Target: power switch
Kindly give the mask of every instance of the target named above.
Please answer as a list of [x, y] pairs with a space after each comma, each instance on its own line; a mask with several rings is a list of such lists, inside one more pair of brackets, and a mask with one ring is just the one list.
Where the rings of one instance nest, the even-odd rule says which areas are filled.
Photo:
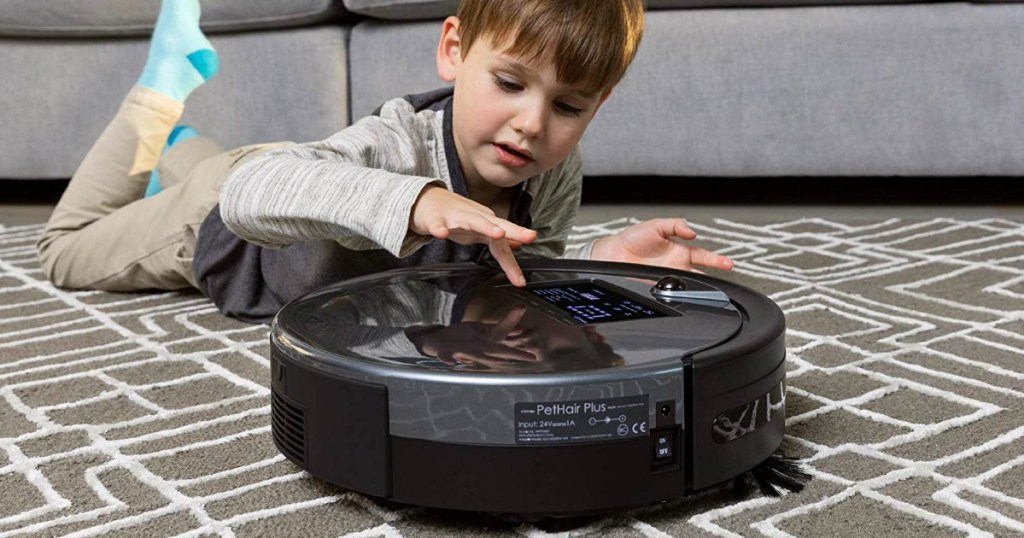
[[673, 447], [674, 431], [669, 430], [667, 431], [654, 432], [654, 456], [656, 460], [664, 460], [671, 459], [673, 455]]

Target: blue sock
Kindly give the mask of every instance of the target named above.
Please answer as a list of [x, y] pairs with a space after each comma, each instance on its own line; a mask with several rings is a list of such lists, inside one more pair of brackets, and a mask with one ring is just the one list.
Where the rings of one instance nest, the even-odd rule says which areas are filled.
[[219, 68], [218, 56], [199, 26], [200, 12], [199, 0], [163, 0], [151, 41], [148, 59], [138, 84], [157, 91], [183, 103], [190, 93], [215, 74]]
[[[175, 144], [198, 136], [198, 132], [189, 126], [179, 125], [172, 130], [162, 151], [165, 152]], [[155, 168], [151, 174], [144, 196], [149, 197], [159, 193], [162, 189], [159, 177], [159, 171]]]

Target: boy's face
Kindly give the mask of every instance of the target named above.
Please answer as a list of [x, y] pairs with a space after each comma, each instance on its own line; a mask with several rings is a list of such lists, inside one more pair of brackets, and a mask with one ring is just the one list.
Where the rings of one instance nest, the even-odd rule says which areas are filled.
[[438, 50], [438, 71], [442, 79], [449, 82], [456, 81], [453, 106], [453, 131], [459, 156], [468, 184], [482, 186], [482, 182], [498, 187], [510, 187], [555, 167], [569, 155], [608, 94], [588, 94], [560, 83], [555, 74], [555, 67], [549, 56], [531, 64], [504, 52], [506, 46], [493, 43], [487, 34], [478, 38], [463, 59], [458, 33], [458, 18], [450, 17], [445, 22]]

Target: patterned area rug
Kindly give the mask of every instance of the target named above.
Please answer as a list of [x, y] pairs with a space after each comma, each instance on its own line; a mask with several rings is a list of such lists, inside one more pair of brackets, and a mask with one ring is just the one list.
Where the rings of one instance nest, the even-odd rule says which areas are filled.
[[[1024, 532], [1024, 222], [998, 219], [846, 222], [806, 219], [785, 222], [711, 221], [693, 223], [707, 246], [731, 255], [738, 263], [730, 278], [768, 293], [787, 313], [790, 384], [785, 452], [804, 459], [814, 478], [802, 494], [736, 500], [727, 486], [651, 507], [584, 520], [503, 526], [475, 515], [397, 506], [334, 488], [310, 477], [279, 455], [270, 437], [267, 327], [246, 325], [220, 316], [207, 300], [196, 294], [117, 294], [58, 290], [43, 280], [33, 245], [41, 226], [0, 227], [0, 536], [382, 536], [726, 536], [1006, 536]], [[610, 233], [632, 222], [624, 219], [575, 229], [574, 242]]]

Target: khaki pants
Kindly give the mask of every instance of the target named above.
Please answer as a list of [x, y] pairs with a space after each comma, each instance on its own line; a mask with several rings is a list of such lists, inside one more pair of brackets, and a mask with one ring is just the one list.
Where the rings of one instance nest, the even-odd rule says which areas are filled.
[[[197, 286], [192, 263], [199, 226], [218, 202], [221, 186], [234, 167], [270, 145], [251, 146], [226, 152], [209, 139], [198, 137], [177, 144], [161, 155], [166, 139], [183, 112], [183, 105], [152, 90], [136, 86], [128, 94], [116, 115], [87, 154], [58, 203], [38, 243], [41, 263], [47, 277], [59, 287], [113, 291], [153, 289], [171, 290]], [[155, 196], [142, 198], [153, 168], [159, 169], [163, 190]]]

